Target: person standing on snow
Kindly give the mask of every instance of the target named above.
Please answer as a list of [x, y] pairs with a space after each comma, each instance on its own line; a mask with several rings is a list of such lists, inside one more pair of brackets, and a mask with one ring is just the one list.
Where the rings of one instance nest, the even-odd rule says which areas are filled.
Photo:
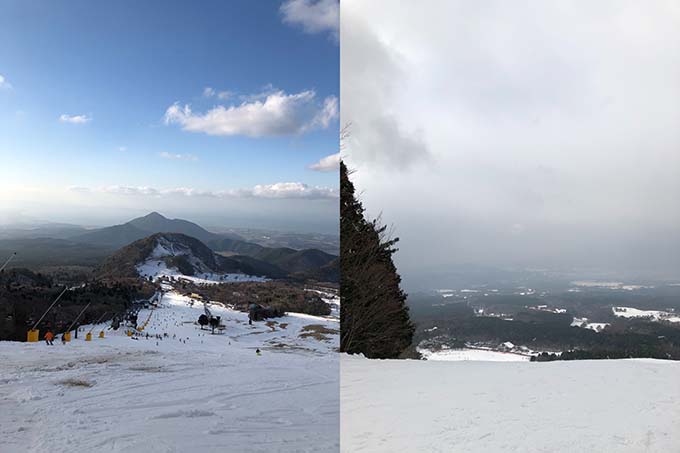
[[249, 325], [252, 325], [252, 321], [256, 319], [256, 315], [257, 305], [255, 304], [250, 304], [249, 306], [248, 319]]
[[49, 330], [45, 333], [44, 338], [45, 340], [47, 345], [53, 345], [54, 334], [50, 331], [52, 330]]

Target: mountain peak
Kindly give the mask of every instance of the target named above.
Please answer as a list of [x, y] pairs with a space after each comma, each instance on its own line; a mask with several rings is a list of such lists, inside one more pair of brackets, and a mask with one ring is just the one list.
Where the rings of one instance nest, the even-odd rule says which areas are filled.
[[115, 246], [117, 248], [126, 245], [155, 233], [165, 232], [172, 233], [181, 233], [197, 239], [201, 241], [207, 241], [221, 239], [226, 236], [216, 234], [208, 231], [196, 224], [182, 219], [168, 219], [158, 212], [154, 211], [144, 216], [133, 219], [122, 225], [118, 225], [88, 232], [79, 237], [81, 241], [91, 243], [102, 243]]
[[143, 218], [141, 219], [158, 220], [168, 220], [168, 219], [159, 213], [155, 211], [154, 211], [140, 218]]

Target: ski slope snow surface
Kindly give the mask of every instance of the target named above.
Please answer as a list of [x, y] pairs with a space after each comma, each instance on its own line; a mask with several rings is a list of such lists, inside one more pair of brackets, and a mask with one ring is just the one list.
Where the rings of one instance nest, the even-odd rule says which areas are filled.
[[641, 359], [550, 362], [546, 363], [518, 362], [378, 360], [342, 355], [341, 363], [341, 452], [509, 452], [640, 453], [645, 452], [680, 453], [680, 362]]
[[[126, 336], [124, 326], [117, 331], [106, 330], [104, 340], [96, 336], [105, 325], [95, 326], [92, 342], [83, 341], [88, 328], [82, 328], [78, 338], [67, 344], [0, 342], [0, 449], [1, 453], [59, 451], [232, 452], [338, 451], [339, 447], [339, 368], [337, 319], [294, 314], [248, 325], [247, 314], [210, 304], [211, 313], [222, 317], [225, 333], [212, 335], [209, 330], [202, 330], [194, 323], [203, 311], [203, 304], [173, 292], [163, 295], [159, 309], [139, 311], [139, 322], [149, 319], [146, 329], [136, 339]], [[318, 331], [326, 334], [309, 335]]]

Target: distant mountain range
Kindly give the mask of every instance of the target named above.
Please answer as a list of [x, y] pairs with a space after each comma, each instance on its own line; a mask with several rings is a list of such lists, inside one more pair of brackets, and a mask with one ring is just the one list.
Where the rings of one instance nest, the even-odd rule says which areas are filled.
[[64, 239], [85, 233], [87, 229], [78, 225], [58, 223], [43, 223], [39, 224], [24, 224], [5, 226], [7, 225], [0, 226], [0, 240], [13, 239], [24, 239], [45, 238]]
[[[182, 235], [199, 242], [202, 247], [221, 256], [217, 259], [226, 266], [230, 266], [234, 269], [248, 269], [258, 275], [264, 275], [275, 278], [283, 277], [310, 278], [327, 281], [339, 281], [339, 264], [337, 256], [315, 249], [297, 250], [285, 247], [267, 247], [248, 241], [233, 233], [213, 233], [190, 221], [179, 219], [168, 219], [156, 211], [123, 224], [91, 230], [87, 230], [74, 226], [59, 225], [56, 229], [58, 237], [40, 237], [0, 240], [0, 257], [17, 250], [18, 256], [14, 264], [34, 268], [57, 265], [103, 265], [104, 258], [117, 256], [113, 252], [119, 249], [126, 257], [137, 256], [131, 250], [145, 247], [143, 240], [153, 241], [152, 237], [160, 233], [170, 233]], [[127, 259], [118, 256], [117, 264], [107, 264], [111, 268], [123, 269], [121, 263]], [[46, 227], [39, 230], [45, 234], [50, 234], [50, 228]], [[131, 249], [125, 248], [134, 245]]]
[[166, 232], [179, 233], [195, 238], [203, 242], [218, 241], [223, 238], [236, 240], [241, 238], [232, 234], [219, 235], [208, 231], [196, 224], [182, 219], [168, 219], [155, 211], [145, 216], [134, 219], [124, 224], [92, 230], [70, 237], [71, 241], [104, 246], [109, 246], [116, 249], [153, 234]]
[[202, 273], [240, 273], [278, 278], [287, 276], [286, 272], [266, 263], [255, 260], [241, 260], [239, 256], [229, 257], [218, 255], [197, 239], [181, 233], [157, 233], [142, 239], [138, 240], [118, 250], [104, 261], [96, 270], [96, 275], [101, 278], [108, 278], [135, 277], [139, 276], [138, 266], [150, 262], [164, 262], [166, 267], [176, 269], [183, 274], [191, 276]]

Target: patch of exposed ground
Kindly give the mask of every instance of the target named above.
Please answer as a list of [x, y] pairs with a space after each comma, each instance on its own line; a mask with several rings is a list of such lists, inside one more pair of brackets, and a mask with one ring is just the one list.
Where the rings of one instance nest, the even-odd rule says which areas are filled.
[[310, 324], [312, 325], [307, 325], [302, 328], [302, 333], [298, 334], [300, 338], [306, 338], [311, 337], [316, 339], [320, 341], [327, 341], [331, 339], [326, 335], [334, 335], [340, 332], [336, 329], [332, 329], [319, 324]]
[[57, 384], [69, 387], [84, 387], [88, 388], [94, 386], [94, 382], [88, 381], [81, 379], [70, 378], [68, 379], [62, 380], [58, 382], [57, 383]]

